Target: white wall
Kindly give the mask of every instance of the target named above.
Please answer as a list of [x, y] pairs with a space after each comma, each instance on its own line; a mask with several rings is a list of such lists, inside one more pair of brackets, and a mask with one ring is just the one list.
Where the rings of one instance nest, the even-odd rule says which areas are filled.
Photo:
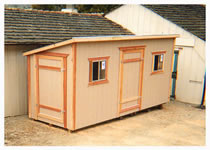
[[177, 44], [176, 42], [176, 46], [184, 49], [180, 51], [178, 61], [178, 75], [176, 89], [176, 99], [185, 102], [196, 104], [200, 104], [201, 102], [203, 87], [203, 79], [205, 72], [205, 41], [202, 40], [173, 23], [165, 19], [159, 15], [141, 5], [123, 5], [117, 9], [107, 14], [105, 17], [115, 22], [120, 24], [131, 31], [137, 35], [145, 35], [168, 34], [180, 34], [180, 39], [177, 39]]
[[27, 65], [27, 61], [26, 57], [23, 56], [22, 53], [27, 50], [31, 50], [42, 46], [40, 45], [5, 45], [5, 83], [4, 81], [5, 89], [5, 117], [9, 116], [13, 116], [27, 114]]

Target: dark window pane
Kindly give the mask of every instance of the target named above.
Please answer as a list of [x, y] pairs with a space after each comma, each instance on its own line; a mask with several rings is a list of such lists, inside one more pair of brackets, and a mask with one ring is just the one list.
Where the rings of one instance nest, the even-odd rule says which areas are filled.
[[158, 70], [158, 59], [159, 55], [155, 55], [154, 60], [154, 71]]
[[92, 72], [93, 70], [93, 81], [98, 80], [98, 68], [99, 70], [98, 66], [98, 62], [93, 62], [93, 66], [91, 67], [93, 67]]
[[105, 68], [106, 70], [105, 62], [107, 61], [100, 61], [100, 79], [105, 79]]

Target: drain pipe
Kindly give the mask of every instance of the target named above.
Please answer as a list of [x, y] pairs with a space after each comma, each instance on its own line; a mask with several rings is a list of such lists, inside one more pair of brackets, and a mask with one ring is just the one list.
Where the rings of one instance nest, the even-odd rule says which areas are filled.
[[206, 72], [205, 70], [204, 80], [203, 93], [201, 102], [200, 107], [202, 109], [204, 109], [205, 108], [204, 103], [205, 99], [206, 87]]

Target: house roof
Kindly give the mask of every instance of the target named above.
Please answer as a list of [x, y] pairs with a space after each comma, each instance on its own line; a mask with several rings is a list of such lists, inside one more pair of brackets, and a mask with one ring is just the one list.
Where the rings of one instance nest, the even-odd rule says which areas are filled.
[[187, 31], [188, 31], [203, 40], [205, 40], [205, 28], [206, 30], [205, 21], [205, 5], [142, 5], [145, 7], [149, 9], [163, 17], [180, 26]]
[[69, 40], [64, 41], [54, 44], [46, 46], [23, 53], [24, 57], [25, 56], [41, 52], [45, 51], [59, 47], [64, 46], [69, 44], [78, 43], [96, 42], [100, 42], [117, 41], [135, 40], [141, 40], [158, 39], [173, 39], [179, 37], [179, 35], [175, 34], [177, 35], [172, 34], [174, 35], [152, 35], [136, 36], [132, 35], [128, 36], [109, 36], [91, 37], [76, 37]]
[[104, 17], [100, 14], [84, 14], [55, 11], [30, 10], [18, 9], [5, 9], [5, 43], [8, 44], [50, 44], [55, 43], [69, 39], [73, 37], [95, 36], [116, 35], [133, 35], [133, 33], [112, 21]]

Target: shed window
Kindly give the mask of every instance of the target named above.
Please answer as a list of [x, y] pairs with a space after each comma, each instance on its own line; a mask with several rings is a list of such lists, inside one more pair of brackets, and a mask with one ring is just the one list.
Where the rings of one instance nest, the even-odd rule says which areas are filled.
[[108, 68], [108, 61], [109, 57], [98, 57], [96, 58], [89, 58], [89, 85], [93, 85], [97, 84], [104, 83], [108, 82], [107, 76]]
[[106, 60], [102, 60], [102, 61], [93, 62], [92, 67], [93, 65], [92, 70], [92, 81], [103, 80], [105, 79], [105, 73], [106, 67], [105, 63], [106, 65]]
[[152, 73], [157, 73], [165, 71], [164, 70], [164, 63], [165, 51], [161, 52], [154, 52], [152, 53], [153, 57], [153, 60]]

